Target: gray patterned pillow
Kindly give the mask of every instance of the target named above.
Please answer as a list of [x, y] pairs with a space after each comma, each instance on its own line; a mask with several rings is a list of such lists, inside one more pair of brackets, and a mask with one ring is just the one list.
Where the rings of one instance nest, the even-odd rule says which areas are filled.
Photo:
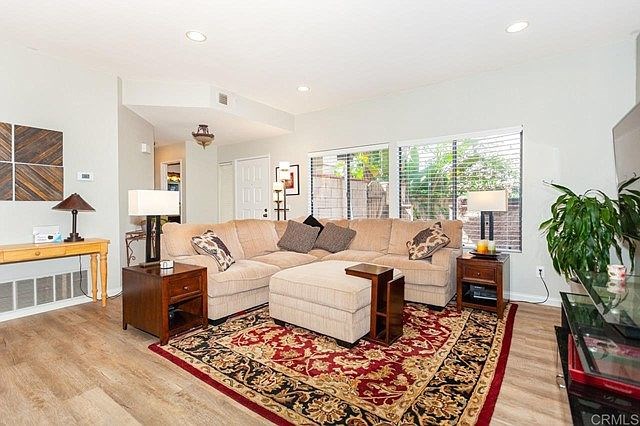
[[284, 234], [277, 244], [279, 248], [286, 250], [302, 253], [307, 253], [312, 249], [320, 231], [320, 228], [289, 220]]
[[216, 261], [218, 265], [218, 270], [222, 272], [228, 269], [235, 261], [226, 245], [224, 243], [213, 231], [209, 230], [201, 235], [192, 237], [191, 241], [197, 253], [212, 256]]
[[314, 248], [323, 249], [333, 253], [346, 250], [356, 235], [356, 231], [348, 228], [338, 226], [330, 222], [327, 223], [315, 242]]
[[409, 260], [417, 260], [426, 259], [432, 256], [439, 249], [446, 246], [450, 241], [450, 239], [442, 230], [441, 222], [436, 222], [430, 227], [421, 231], [414, 237], [412, 241], [407, 241], [406, 245], [409, 251]]

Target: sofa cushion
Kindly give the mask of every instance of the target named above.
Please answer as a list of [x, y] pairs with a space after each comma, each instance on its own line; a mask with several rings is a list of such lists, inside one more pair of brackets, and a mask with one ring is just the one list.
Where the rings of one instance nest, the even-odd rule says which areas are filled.
[[381, 253], [372, 251], [353, 250], [350, 249], [342, 251], [336, 253], [327, 255], [321, 260], [345, 260], [357, 262], [369, 262], [375, 258], [380, 257]]
[[314, 247], [326, 250], [335, 253], [341, 251], [346, 250], [356, 235], [356, 231], [344, 227], [338, 226], [330, 222], [325, 227], [317, 239], [315, 243]]
[[310, 215], [302, 222], [305, 224], [309, 226], [311, 226], [319, 228], [319, 233], [324, 229], [324, 225], [319, 221], [312, 215]]
[[441, 286], [445, 286], [449, 285], [449, 269], [439, 265], [435, 265], [428, 261], [424, 260], [410, 260], [406, 255], [389, 254], [373, 259], [371, 263], [387, 266], [399, 269], [404, 273], [406, 283], [417, 283], [422, 285]]
[[435, 252], [444, 247], [450, 242], [450, 238], [442, 231], [442, 227], [440, 222], [436, 222], [431, 226], [417, 233], [410, 242], [408, 240], [406, 244], [409, 251], [409, 260], [417, 260], [426, 259], [432, 256]]
[[278, 239], [275, 227], [274, 222], [265, 220], [253, 219], [235, 220], [238, 238], [243, 249], [245, 257], [249, 259], [256, 256], [276, 251], [278, 251], [277, 244]]
[[313, 248], [320, 231], [320, 228], [289, 220], [288, 223], [287, 228], [284, 234], [277, 243], [278, 247], [282, 249], [300, 253], [307, 253]]
[[408, 249], [405, 243], [410, 240], [420, 231], [431, 226], [436, 222], [440, 221], [444, 232], [451, 240], [446, 247], [451, 248], [460, 248], [462, 237], [462, 222], [458, 220], [421, 220], [411, 221], [400, 219], [392, 219], [391, 232], [389, 240], [388, 254], [400, 254], [408, 256]]
[[345, 219], [330, 219], [322, 218], [318, 221], [325, 227], [328, 223], [332, 223], [337, 226], [348, 228], [349, 226], [349, 220]]
[[382, 253], [387, 253], [388, 249], [392, 223], [392, 219], [354, 219], [349, 222], [349, 228], [356, 231], [356, 235], [348, 249], [359, 250], [376, 251]]
[[315, 256], [316, 259], [321, 259], [332, 253], [328, 251], [323, 249], [322, 249], [315, 248], [308, 252], [309, 255], [311, 255]]
[[192, 236], [200, 235], [209, 230], [215, 233], [226, 245], [234, 259], [244, 259], [245, 255], [237, 235], [235, 221], [230, 221], [220, 224], [187, 224], [167, 223], [162, 227], [163, 233], [162, 239], [168, 255], [172, 257], [187, 256], [196, 255], [197, 253], [191, 242]]
[[219, 271], [226, 271], [235, 261], [229, 250], [221, 239], [216, 234], [209, 230], [201, 235], [192, 237], [191, 241], [195, 249], [198, 254], [211, 255], [217, 263]]
[[268, 286], [270, 277], [281, 269], [276, 266], [252, 260], [239, 260], [224, 272], [209, 273], [208, 288], [208, 295], [211, 297], [216, 297], [234, 294], [259, 288]]
[[265, 255], [257, 256], [251, 259], [252, 260], [276, 266], [281, 269], [284, 269], [305, 264], [311, 263], [317, 260], [317, 257], [310, 254], [299, 253], [286, 251], [278, 251], [280, 252], [275, 252]]

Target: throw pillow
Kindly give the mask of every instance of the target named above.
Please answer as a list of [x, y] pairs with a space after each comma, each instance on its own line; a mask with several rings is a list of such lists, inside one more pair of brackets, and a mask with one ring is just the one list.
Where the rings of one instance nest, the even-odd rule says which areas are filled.
[[235, 261], [229, 250], [222, 240], [212, 231], [208, 230], [202, 235], [192, 237], [191, 241], [197, 253], [212, 256], [218, 264], [218, 270], [222, 272], [228, 269]]
[[284, 234], [277, 244], [279, 248], [286, 250], [302, 253], [307, 253], [312, 249], [317, 238], [320, 230], [319, 228], [307, 225], [295, 221], [289, 220]]
[[347, 228], [338, 226], [330, 222], [325, 227], [317, 239], [315, 243], [315, 248], [323, 249], [333, 253], [339, 252], [347, 249], [352, 241], [355, 237], [357, 231]]
[[426, 259], [432, 256], [439, 249], [446, 246], [450, 241], [450, 239], [442, 230], [441, 222], [436, 222], [430, 227], [421, 231], [414, 237], [412, 241], [407, 241], [406, 245], [409, 251], [409, 260], [417, 260]]
[[324, 228], [324, 227], [313, 215], [309, 215], [303, 222], [305, 224], [310, 226], [319, 228], [319, 233], [321, 233]]

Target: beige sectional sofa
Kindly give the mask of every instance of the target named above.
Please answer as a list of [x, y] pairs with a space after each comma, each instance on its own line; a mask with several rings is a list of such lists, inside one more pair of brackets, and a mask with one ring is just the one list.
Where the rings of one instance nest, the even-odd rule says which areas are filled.
[[[445, 306], [455, 294], [455, 260], [461, 253], [462, 225], [461, 221], [441, 220], [444, 232], [452, 239], [448, 246], [436, 252], [430, 260], [409, 260], [406, 242], [436, 221], [408, 221], [397, 219], [361, 219], [332, 221], [337, 225], [354, 229], [356, 236], [347, 250], [335, 253], [314, 249], [306, 254], [279, 250], [277, 243], [286, 230], [287, 222], [248, 219], [232, 221], [220, 224], [182, 224], [168, 223], [163, 226], [162, 245], [162, 258], [208, 267], [209, 318], [218, 320], [240, 311], [254, 307], [267, 302], [269, 298], [269, 281], [272, 275], [281, 270], [305, 264], [327, 260], [343, 260], [378, 264], [400, 269], [405, 276], [405, 300], [440, 306]], [[236, 261], [228, 270], [220, 273], [214, 259], [210, 256], [197, 254], [191, 243], [191, 238], [208, 230], [214, 231], [228, 247]]]

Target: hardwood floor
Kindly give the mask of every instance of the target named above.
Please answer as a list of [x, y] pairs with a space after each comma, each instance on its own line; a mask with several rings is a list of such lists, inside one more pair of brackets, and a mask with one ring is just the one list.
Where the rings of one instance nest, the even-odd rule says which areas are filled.
[[[98, 303], [90, 303], [11, 321], [0, 323], [0, 424], [161, 424], [254, 425], [267, 423], [264, 419], [148, 350], [146, 346], [158, 340], [130, 326], [126, 332], [121, 329], [121, 299], [111, 299], [105, 309]], [[543, 424], [548, 425], [571, 424], [565, 392], [555, 385], [556, 353], [553, 326], [559, 322], [560, 309], [524, 304], [520, 304], [516, 317], [513, 340], [505, 377], [493, 418], [493, 425]]]

